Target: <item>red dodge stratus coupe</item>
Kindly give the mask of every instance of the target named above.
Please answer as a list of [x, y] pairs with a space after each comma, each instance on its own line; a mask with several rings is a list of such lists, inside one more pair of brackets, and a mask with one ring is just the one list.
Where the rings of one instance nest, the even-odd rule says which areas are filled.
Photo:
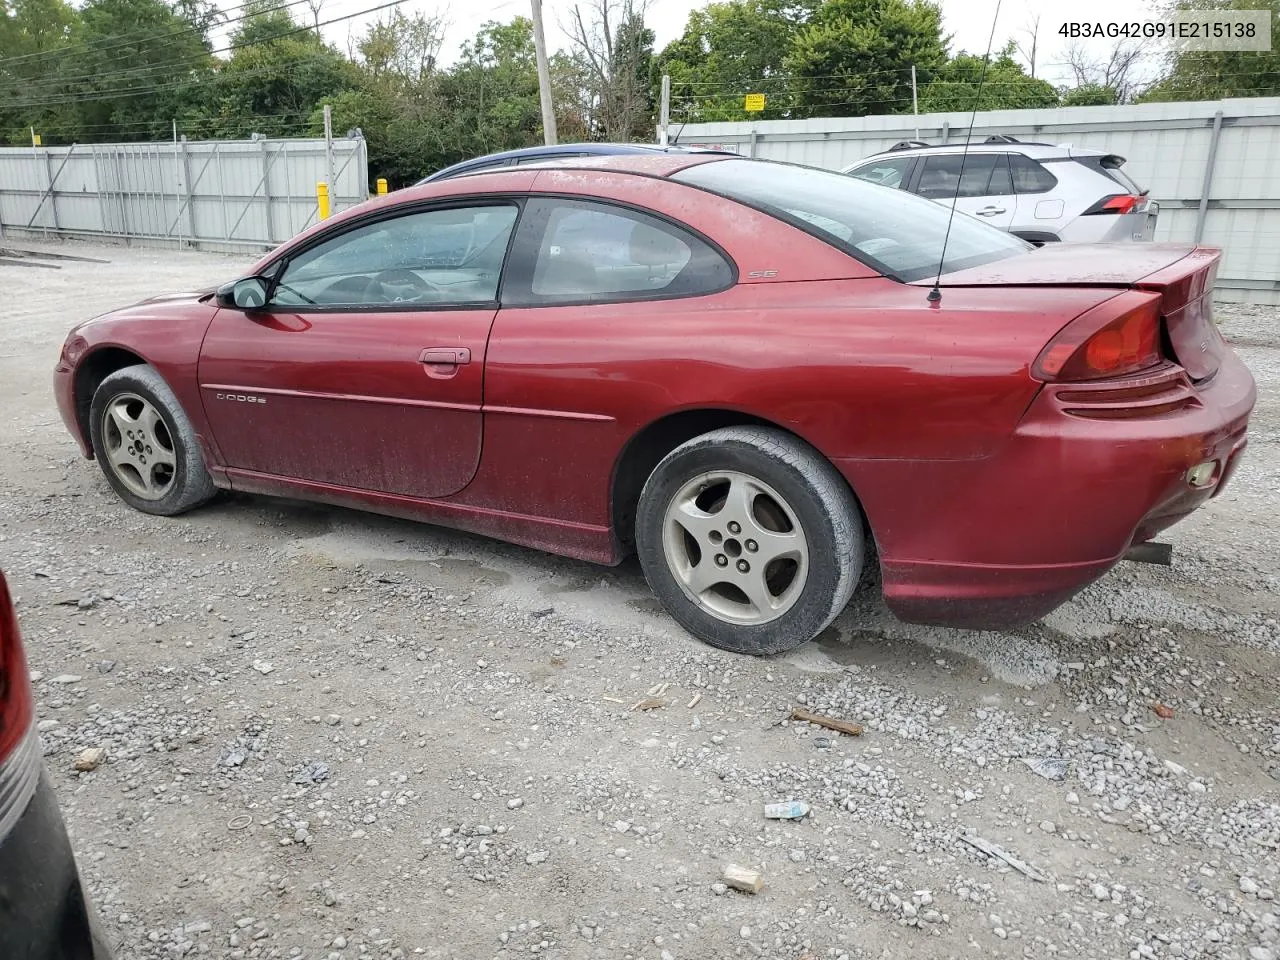
[[173, 516], [209, 500], [218, 488], [303, 498], [446, 525], [609, 565], [636, 551], [649, 583], [674, 618], [695, 636], [729, 650], [763, 655], [811, 640], [842, 610], [860, 580], [874, 543], [888, 606], [905, 620], [982, 628], [1013, 626], [1042, 616], [1221, 490], [1239, 461], [1256, 392], [1252, 378], [1211, 320], [1217, 250], [1175, 245], [1030, 245], [960, 214], [948, 228], [948, 211], [905, 193], [819, 170], [725, 156], [672, 155], [575, 160], [446, 180], [371, 201], [311, 228], [217, 291], [158, 299], [85, 322], [70, 332], [56, 370], [56, 394], [64, 421], [122, 499], [143, 512]]

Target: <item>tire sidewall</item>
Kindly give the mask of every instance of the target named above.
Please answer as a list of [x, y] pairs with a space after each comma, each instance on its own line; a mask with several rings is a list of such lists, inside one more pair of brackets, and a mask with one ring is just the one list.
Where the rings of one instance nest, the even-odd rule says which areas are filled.
[[[637, 552], [648, 583], [670, 614], [690, 633], [723, 650], [764, 656], [799, 646], [826, 626], [834, 616], [832, 608], [841, 585], [841, 560], [831, 554], [837, 536], [826, 505], [800, 470], [741, 440], [710, 441], [680, 447], [660, 463], [644, 487], [637, 512], [636, 525]], [[765, 624], [745, 625], [722, 621], [692, 600], [670, 570], [663, 545], [663, 529], [668, 504], [681, 487], [700, 474], [719, 470], [736, 470], [765, 482], [783, 496], [799, 521], [808, 543], [809, 559], [807, 578], [800, 597], [785, 614]], [[861, 571], [862, 547], [859, 539], [855, 551], [853, 577]]]
[[[201, 453], [195, 446], [194, 433], [171, 390], [160, 380], [159, 389], [151, 383], [150, 367], [136, 366], [122, 369], [105, 378], [93, 395], [90, 411], [90, 436], [95, 456], [110, 486], [125, 503], [142, 512], [160, 515], [171, 515], [183, 512], [207, 497], [202, 488], [212, 485], [204, 468]], [[148, 401], [158, 411], [174, 444], [175, 458], [175, 474], [173, 486], [163, 498], [148, 500], [138, 497], [121, 482], [107, 458], [102, 423], [104, 413], [109, 403], [122, 393], [133, 393]], [[193, 462], [201, 472], [201, 476], [193, 478]]]

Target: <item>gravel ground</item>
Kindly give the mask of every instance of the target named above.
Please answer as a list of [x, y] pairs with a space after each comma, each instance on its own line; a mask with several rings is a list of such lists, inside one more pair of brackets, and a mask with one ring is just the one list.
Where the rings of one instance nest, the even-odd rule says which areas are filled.
[[[243, 261], [207, 255], [69, 247], [111, 261], [52, 270], [0, 267], [13, 290], [0, 333], [0, 558], [18, 596], [36, 682], [43, 749], [87, 883], [122, 960], [183, 958], [614, 958], [1129, 957], [1280, 958], [1280, 719], [1275, 688], [1280, 660], [1280, 310], [1222, 305], [1219, 316], [1260, 383], [1249, 454], [1230, 490], [1172, 532], [1174, 567], [1123, 566], [1042, 624], [1010, 634], [971, 633], [902, 626], [864, 589], [832, 629], [806, 648], [774, 660], [739, 659], [691, 641], [655, 606], [634, 563], [611, 571], [420, 525], [305, 504], [238, 496], [174, 521], [129, 511], [65, 434], [51, 400], [50, 371], [70, 323], [148, 294], [231, 277]], [[866, 724], [857, 739], [785, 720], [795, 705]], [[726, 863], [761, 870], [765, 887], [754, 896], [718, 885]], [[763, 803], [794, 798], [812, 806], [802, 822], [764, 820]], [[1016, 867], [959, 839], [974, 836], [1005, 851]], [[96, 770], [74, 769], [88, 748], [106, 751]], [[660, 683], [661, 709], [631, 709]]]

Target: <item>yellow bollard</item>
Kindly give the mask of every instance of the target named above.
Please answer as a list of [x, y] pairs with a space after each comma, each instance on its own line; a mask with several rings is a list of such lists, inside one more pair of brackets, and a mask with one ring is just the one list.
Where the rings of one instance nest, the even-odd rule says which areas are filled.
[[330, 215], [330, 207], [329, 188], [326, 182], [318, 182], [316, 186], [316, 191], [318, 203], [318, 215], [320, 220], [328, 219]]
[[378, 196], [385, 196], [388, 192], [388, 181], [384, 178], [379, 178], [376, 182], [376, 190]]

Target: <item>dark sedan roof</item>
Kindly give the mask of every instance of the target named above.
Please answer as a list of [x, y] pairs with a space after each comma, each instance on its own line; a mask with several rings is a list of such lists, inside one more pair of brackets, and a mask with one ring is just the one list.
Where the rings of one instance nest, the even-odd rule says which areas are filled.
[[495, 153], [463, 161], [438, 171], [423, 179], [419, 183], [433, 182], [485, 169], [505, 169], [521, 162], [533, 162], [563, 158], [581, 158], [603, 156], [633, 156], [718, 154], [723, 152], [719, 151], [670, 145], [666, 147], [656, 144], [583, 142], [550, 146], [534, 146]]

